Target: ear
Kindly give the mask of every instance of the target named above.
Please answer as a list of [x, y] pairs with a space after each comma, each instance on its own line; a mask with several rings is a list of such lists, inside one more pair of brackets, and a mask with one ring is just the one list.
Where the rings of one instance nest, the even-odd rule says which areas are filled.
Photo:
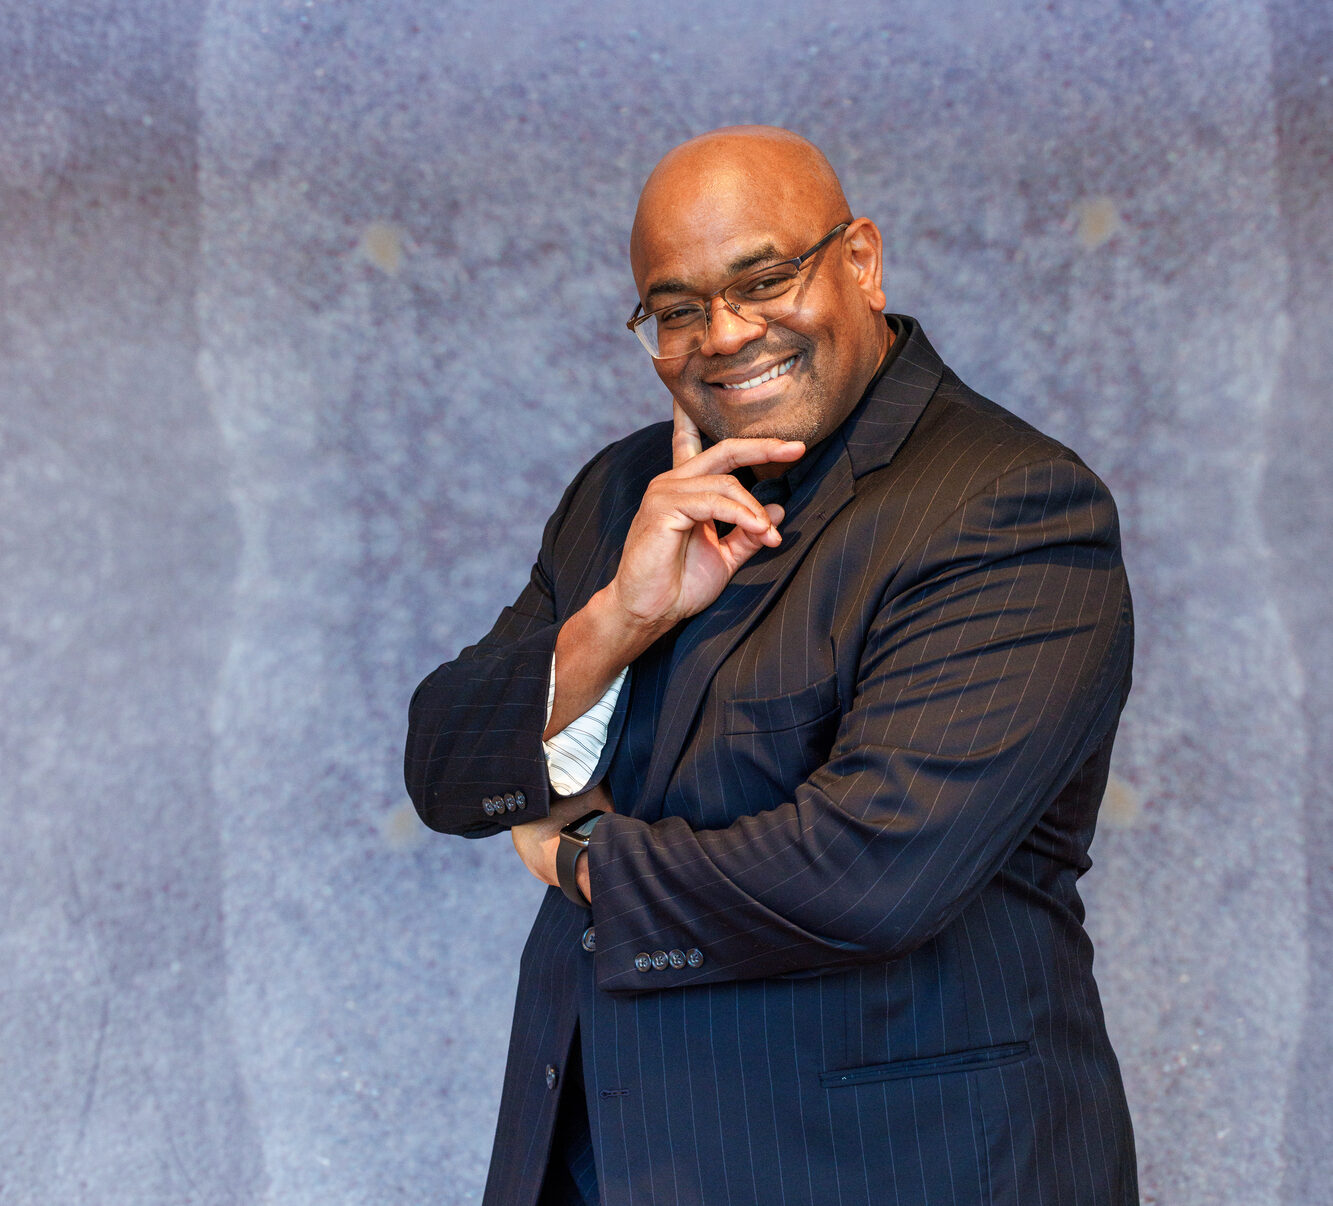
[[882, 278], [882, 236], [876, 225], [868, 218], [857, 218], [849, 225], [843, 236], [842, 244], [845, 261], [853, 274], [858, 289], [864, 294], [869, 305], [875, 312], [882, 312], [886, 305], [886, 298], [881, 286]]

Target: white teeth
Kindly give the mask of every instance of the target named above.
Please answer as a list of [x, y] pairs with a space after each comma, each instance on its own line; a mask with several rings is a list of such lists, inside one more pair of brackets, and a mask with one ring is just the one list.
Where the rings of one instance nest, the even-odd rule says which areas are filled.
[[796, 355], [760, 375], [743, 382], [733, 384], [723, 383], [722, 388], [729, 390], [745, 390], [756, 386], [787, 373], [796, 364]]

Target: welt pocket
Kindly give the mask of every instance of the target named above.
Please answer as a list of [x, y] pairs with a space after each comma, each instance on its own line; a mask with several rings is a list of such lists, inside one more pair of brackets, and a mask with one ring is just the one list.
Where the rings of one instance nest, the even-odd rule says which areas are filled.
[[987, 1069], [1020, 1061], [1030, 1053], [1030, 1043], [1024, 1041], [966, 1050], [934, 1056], [909, 1059], [880, 1064], [821, 1072], [820, 1083], [825, 1089], [933, 1075], [939, 1075]]
[[834, 712], [838, 705], [837, 680], [831, 673], [825, 678], [795, 691], [772, 697], [732, 699], [725, 704], [724, 732], [728, 734], [763, 733], [791, 730], [816, 722]]

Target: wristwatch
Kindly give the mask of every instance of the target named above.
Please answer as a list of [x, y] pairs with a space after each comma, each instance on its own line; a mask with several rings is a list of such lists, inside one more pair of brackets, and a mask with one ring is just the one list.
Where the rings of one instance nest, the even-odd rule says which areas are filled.
[[590, 902], [578, 887], [576, 872], [578, 856], [588, 848], [591, 832], [604, 813], [600, 809], [588, 813], [561, 829], [556, 857], [556, 869], [558, 884], [568, 899], [583, 908], [591, 908]]

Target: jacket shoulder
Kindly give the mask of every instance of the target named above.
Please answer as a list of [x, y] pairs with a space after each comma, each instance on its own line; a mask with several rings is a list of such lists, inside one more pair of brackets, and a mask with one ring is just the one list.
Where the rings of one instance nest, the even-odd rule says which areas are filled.
[[925, 550], [956, 547], [960, 532], [974, 532], [994, 548], [1002, 548], [1015, 532], [1054, 532], [1063, 521], [1091, 524], [1083, 538], [1092, 543], [1118, 549], [1119, 525], [1115, 504], [1107, 486], [1074, 451], [1004, 407], [965, 385], [947, 366], [912, 429], [890, 460], [857, 479], [856, 493], [862, 504], [875, 514], [887, 506], [911, 519], [912, 542]]
[[884, 480], [903, 488], [905, 478], [937, 497], [951, 497], [957, 504], [996, 481], [1027, 467], [1063, 463], [1066, 471], [1091, 483], [1098, 492], [1109, 496], [1106, 486], [1076, 452], [1003, 406], [964, 384], [952, 370], [944, 368], [938, 387], [911, 432], [889, 464]]
[[972, 434], [977, 453], [999, 465], [1010, 467], [1016, 462], [1056, 459], [1083, 462], [1073, 450], [1040, 430], [1010, 410], [966, 385], [952, 370], [945, 368], [936, 397], [924, 418], [930, 419], [926, 429], [939, 428], [941, 433], [952, 434], [955, 428], [963, 428]]
[[585, 464], [571, 483], [566, 493], [565, 505], [578, 497], [610, 490], [618, 494], [628, 493], [640, 496], [652, 477], [671, 468], [671, 448], [672, 422], [665, 421], [650, 424], [606, 445]]

